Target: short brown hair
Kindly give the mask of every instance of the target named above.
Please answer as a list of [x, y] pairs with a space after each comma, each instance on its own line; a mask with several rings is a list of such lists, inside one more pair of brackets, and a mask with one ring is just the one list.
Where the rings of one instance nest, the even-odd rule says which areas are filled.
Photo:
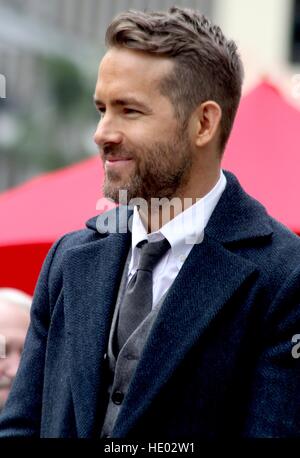
[[184, 124], [198, 105], [208, 100], [213, 100], [219, 104], [222, 110], [220, 142], [220, 150], [223, 151], [230, 134], [240, 99], [244, 72], [242, 63], [237, 51], [237, 47], [233, 40], [227, 40], [218, 26], [212, 24], [206, 16], [195, 10], [184, 8], [172, 7], [166, 12], [146, 12], [130, 10], [119, 14], [110, 24], [106, 33], [106, 43], [107, 47], [121, 46], [135, 50], [139, 50], [171, 58], [175, 61], [174, 72], [163, 80], [160, 88], [163, 95], [168, 96], [173, 103], [177, 117]]

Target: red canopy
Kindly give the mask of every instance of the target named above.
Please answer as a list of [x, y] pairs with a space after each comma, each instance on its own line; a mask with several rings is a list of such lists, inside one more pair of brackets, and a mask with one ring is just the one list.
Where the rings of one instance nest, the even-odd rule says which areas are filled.
[[298, 133], [300, 129], [300, 111], [289, 104], [275, 87], [267, 82], [263, 82], [242, 99], [237, 116], [233, 131], [226, 150], [223, 163], [223, 168], [230, 170], [238, 176], [239, 180], [248, 193], [255, 197], [264, 204], [270, 214], [296, 232], [300, 234], [300, 214], [299, 210], [300, 178], [299, 168], [300, 162], [300, 137]]
[[83, 228], [86, 220], [97, 214], [96, 207], [98, 199], [102, 197], [101, 187], [103, 180], [103, 170], [99, 157], [95, 157], [55, 172], [42, 175], [26, 183], [0, 195], [0, 219], [1, 223], [0, 238], [0, 253], [1, 257], [0, 270], [0, 286], [19, 288], [29, 293], [33, 291], [41, 265], [52, 243], [64, 233]]

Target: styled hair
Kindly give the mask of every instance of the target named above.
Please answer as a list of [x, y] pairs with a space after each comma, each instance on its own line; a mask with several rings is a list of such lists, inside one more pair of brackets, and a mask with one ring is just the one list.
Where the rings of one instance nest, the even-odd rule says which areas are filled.
[[162, 95], [168, 96], [174, 106], [176, 116], [184, 125], [198, 105], [211, 99], [220, 105], [222, 111], [221, 128], [219, 143], [221, 152], [223, 152], [231, 131], [240, 100], [244, 74], [243, 65], [239, 56], [235, 42], [231, 40], [227, 40], [218, 26], [212, 24], [209, 19], [198, 11], [174, 6], [166, 12], [147, 12], [131, 10], [119, 14], [111, 23], [106, 32], [106, 47], [122, 47], [168, 57], [174, 60], [174, 71], [162, 80], [160, 88]]

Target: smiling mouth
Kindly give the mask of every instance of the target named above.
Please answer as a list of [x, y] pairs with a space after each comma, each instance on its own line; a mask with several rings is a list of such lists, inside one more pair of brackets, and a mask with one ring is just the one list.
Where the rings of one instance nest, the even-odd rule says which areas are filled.
[[108, 158], [110, 159], [105, 159], [110, 162], [125, 161], [132, 160], [132, 158]]
[[112, 167], [119, 167], [126, 166], [134, 160], [131, 158], [112, 158], [110, 159], [106, 159], [105, 162], [105, 166]]

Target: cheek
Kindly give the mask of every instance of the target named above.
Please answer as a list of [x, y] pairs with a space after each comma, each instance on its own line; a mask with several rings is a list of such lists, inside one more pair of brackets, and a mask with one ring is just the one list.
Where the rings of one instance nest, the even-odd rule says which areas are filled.
[[126, 126], [126, 136], [133, 144], [137, 145], [142, 144], [146, 146], [155, 142], [160, 142], [164, 141], [168, 139], [172, 139], [178, 130], [178, 125], [173, 120], [171, 121], [166, 117], [157, 118], [145, 117], [145, 119], [141, 121], [134, 123], [130, 126]]

